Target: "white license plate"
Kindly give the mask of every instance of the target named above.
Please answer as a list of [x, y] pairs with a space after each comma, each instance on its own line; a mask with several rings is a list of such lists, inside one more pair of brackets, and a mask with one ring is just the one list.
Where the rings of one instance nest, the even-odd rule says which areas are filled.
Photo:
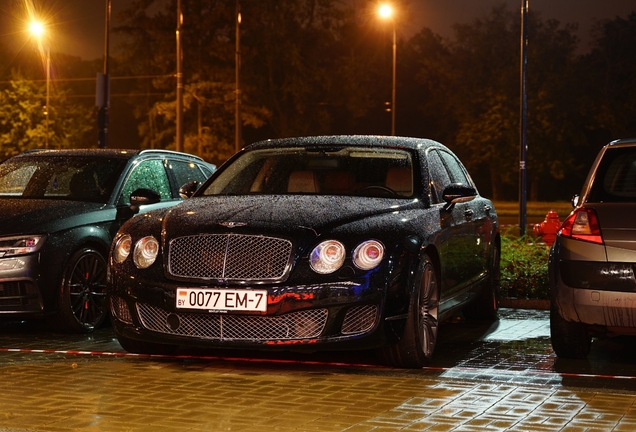
[[258, 311], [265, 312], [267, 309], [267, 291], [263, 290], [222, 289], [177, 288], [176, 305], [176, 309], [224, 310], [222, 311]]

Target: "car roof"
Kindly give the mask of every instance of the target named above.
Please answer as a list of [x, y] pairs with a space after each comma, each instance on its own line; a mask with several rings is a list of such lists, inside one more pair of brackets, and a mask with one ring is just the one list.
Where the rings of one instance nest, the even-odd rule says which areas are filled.
[[624, 139], [618, 139], [613, 141], [608, 144], [608, 146], [616, 147], [620, 147], [625, 146], [625, 147], [636, 146], [636, 138], [626, 138]]
[[273, 139], [256, 142], [246, 147], [246, 149], [274, 148], [278, 148], [298, 146], [338, 146], [343, 145], [352, 146], [375, 147], [403, 148], [416, 149], [423, 149], [434, 146], [445, 147], [440, 143], [430, 139], [407, 137], [364, 135], [332, 135], [328, 136], [319, 136]]
[[171, 155], [197, 159], [203, 162], [203, 159], [198, 156], [176, 151], [157, 149], [146, 149], [142, 150], [136, 149], [120, 149], [98, 148], [84, 148], [82, 149], [38, 149], [28, 150], [17, 156], [39, 156], [43, 155], [48, 156], [65, 156], [69, 157], [78, 156], [89, 156], [112, 157], [131, 158], [138, 155], [153, 154]]

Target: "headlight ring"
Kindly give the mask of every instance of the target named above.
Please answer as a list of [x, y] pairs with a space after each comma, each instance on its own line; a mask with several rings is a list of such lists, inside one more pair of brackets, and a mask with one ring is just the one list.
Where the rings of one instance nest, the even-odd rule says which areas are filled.
[[147, 268], [154, 263], [159, 253], [159, 242], [152, 236], [146, 236], [139, 240], [135, 245], [133, 256], [133, 260], [136, 266], [141, 269]]
[[311, 268], [317, 273], [322, 274], [326, 274], [333, 273], [341, 267], [345, 259], [345, 248], [343, 244], [335, 240], [328, 240], [322, 242], [313, 249], [309, 259]]
[[361, 270], [370, 270], [378, 266], [381, 262], [384, 256], [384, 247], [382, 243], [376, 240], [368, 240], [359, 244], [355, 249], [352, 256], [354, 265]]
[[116, 263], [120, 264], [124, 262], [129, 255], [132, 249], [132, 239], [130, 235], [126, 234], [120, 237], [116, 242], [113, 252], [113, 258]]

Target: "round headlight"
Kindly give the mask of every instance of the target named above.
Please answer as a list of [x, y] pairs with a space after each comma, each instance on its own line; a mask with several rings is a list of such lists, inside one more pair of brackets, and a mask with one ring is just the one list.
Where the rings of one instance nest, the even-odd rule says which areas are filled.
[[383, 244], [375, 240], [370, 240], [362, 243], [357, 246], [353, 253], [353, 261], [355, 266], [362, 270], [370, 270], [378, 266], [382, 260], [384, 255], [384, 249]]
[[122, 236], [117, 240], [113, 253], [113, 258], [116, 263], [120, 263], [124, 262], [129, 255], [131, 251], [132, 247], [132, 240], [131, 236], [126, 234]]
[[310, 255], [310, 265], [313, 270], [318, 273], [323, 274], [331, 273], [339, 269], [342, 265], [345, 258], [345, 248], [343, 244], [334, 240], [329, 240], [321, 243], [313, 249]]
[[146, 236], [138, 241], [135, 246], [133, 258], [135, 265], [139, 268], [146, 268], [153, 264], [159, 252], [159, 244], [157, 240], [152, 236]]

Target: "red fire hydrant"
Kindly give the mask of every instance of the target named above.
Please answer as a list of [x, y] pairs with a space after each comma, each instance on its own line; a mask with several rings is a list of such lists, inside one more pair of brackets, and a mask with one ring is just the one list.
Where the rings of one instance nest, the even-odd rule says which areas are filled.
[[558, 214], [555, 210], [550, 210], [547, 214], [544, 221], [539, 224], [535, 224], [533, 228], [534, 233], [538, 236], [540, 236], [548, 247], [552, 246], [556, 239], [556, 235], [561, 225]]

